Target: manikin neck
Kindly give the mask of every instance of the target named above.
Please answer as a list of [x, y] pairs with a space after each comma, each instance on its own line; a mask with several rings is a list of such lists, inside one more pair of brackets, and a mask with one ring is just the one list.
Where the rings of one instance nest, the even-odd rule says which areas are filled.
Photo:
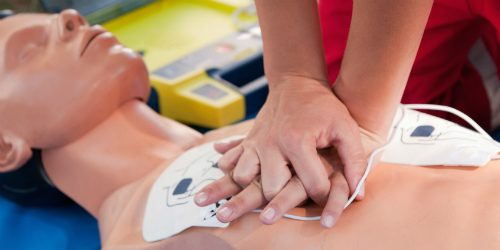
[[45, 169], [49, 177], [59, 189], [83, 207], [96, 218], [102, 203], [111, 193], [121, 187], [141, 178], [164, 161], [174, 158], [187, 149], [198, 143], [201, 139], [201, 134], [186, 126], [158, 115], [143, 103], [137, 100], [133, 100], [126, 103], [113, 113], [109, 118], [75, 141], [60, 148], [44, 150], [42, 152], [42, 158]]

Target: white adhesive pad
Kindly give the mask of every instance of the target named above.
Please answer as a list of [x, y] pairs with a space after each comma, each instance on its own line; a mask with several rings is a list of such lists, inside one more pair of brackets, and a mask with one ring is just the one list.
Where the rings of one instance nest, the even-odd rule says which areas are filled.
[[[175, 160], [159, 177], [155, 182], [149, 194], [144, 217], [142, 229], [143, 236], [146, 241], [152, 242], [164, 239], [175, 235], [192, 226], [207, 227], [217, 227], [224, 228], [228, 226], [228, 223], [221, 223], [215, 218], [215, 213], [218, 209], [227, 200], [222, 200], [209, 206], [201, 208], [194, 203], [193, 197], [197, 192], [210, 183], [224, 176], [223, 172], [218, 168], [217, 163], [222, 156], [213, 149], [214, 142], [210, 142], [188, 150]], [[232, 136], [222, 141], [229, 141], [243, 138], [243, 136]]]
[[[381, 160], [383, 162], [407, 165], [428, 166], [434, 165], [457, 166], [469, 166], [480, 167], [485, 165], [490, 161], [492, 156], [500, 152], [500, 144], [497, 142], [478, 133], [446, 120], [413, 110], [407, 109], [404, 113], [404, 118], [400, 123], [397, 131], [391, 131], [391, 135], [396, 132], [394, 140], [391, 144], [383, 153]], [[393, 124], [395, 126], [403, 114], [401, 105], [398, 110], [395, 120]]]

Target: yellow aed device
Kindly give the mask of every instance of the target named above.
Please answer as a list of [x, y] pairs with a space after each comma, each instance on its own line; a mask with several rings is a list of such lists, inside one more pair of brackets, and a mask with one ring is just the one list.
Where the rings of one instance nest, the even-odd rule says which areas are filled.
[[102, 24], [110, 31], [125, 45], [141, 53], [149, 69], [151, 83], [158, 96], [159, 112], [163, 115], [185, 123], [212, 128], [220, 127], [240, 120], [263, 104], [267, 95], [267, 81], [264, 75], [262, 59], [262, 41], [256, 17], [239, 13], [239, 19], [249, 23], [248, 27], [242, 28], [234, 23], [235, 12], [252, 4], [252, 1], [242, 0], [159, 0]]

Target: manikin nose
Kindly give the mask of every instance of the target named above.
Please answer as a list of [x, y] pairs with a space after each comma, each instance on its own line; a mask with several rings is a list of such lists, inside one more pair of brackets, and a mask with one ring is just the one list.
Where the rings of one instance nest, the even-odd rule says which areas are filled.
[[59, 15], [58, 19], [59, 27], [59, 35], [62, 41], [68, 41], [78, 34], [78, 32], [81, 27], [85, 27], [89, 25], [83, 16], [80, 15], [77, 11], [72, 9], [62, 11]]

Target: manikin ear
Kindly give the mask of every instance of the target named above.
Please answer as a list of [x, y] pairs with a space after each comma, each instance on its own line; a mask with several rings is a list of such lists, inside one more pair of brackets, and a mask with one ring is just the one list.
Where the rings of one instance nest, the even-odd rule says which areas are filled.
[[0, 133], [0, 173], [12, 171], [24, 165], [32, 156], [32, 152], [30, 147], [23, 139], [12, 136], [6, 136]]

